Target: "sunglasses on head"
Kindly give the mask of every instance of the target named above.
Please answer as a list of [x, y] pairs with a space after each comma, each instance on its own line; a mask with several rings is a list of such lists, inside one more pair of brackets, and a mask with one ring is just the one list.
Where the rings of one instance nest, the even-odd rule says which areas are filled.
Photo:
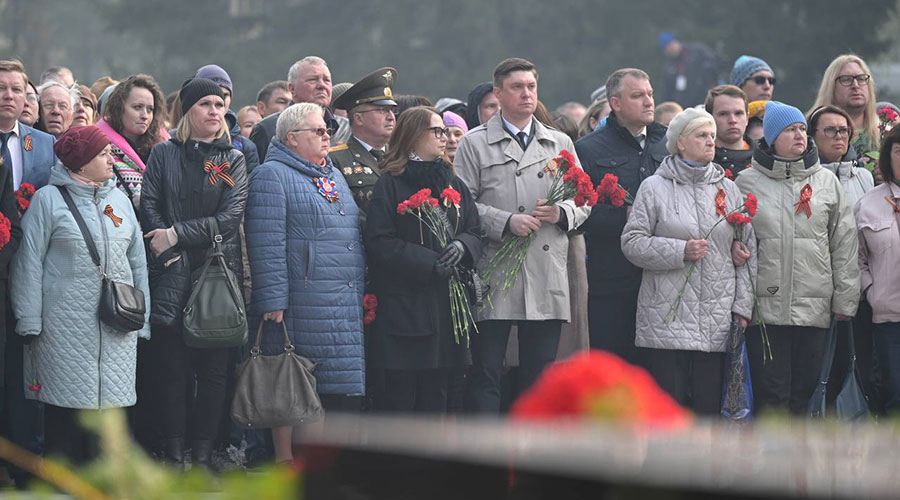
[[753, 81], [758, 85], [764, 85], [767, 80], [770, 85], [774, 86], [776, 82], [776, 78], [774, 77], [758, 76], [752, 78]]

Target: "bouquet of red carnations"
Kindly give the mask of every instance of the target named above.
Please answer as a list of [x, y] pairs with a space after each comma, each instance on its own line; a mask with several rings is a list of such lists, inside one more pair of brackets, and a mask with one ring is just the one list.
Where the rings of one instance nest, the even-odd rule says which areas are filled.
[[[561, 150], [558, 157], [550, 160], [543, 170], [554, 178], [543, 205], [550, 206], [572, 198], [577, 206], [592, 206], [596, 204], [600, 193], [595, 191], [589, 175], [576, 166], [575, 158], [569, 151]], [[489, 282], [494, 273], [502, 273], [503, 278], [502, 289], [505, 291], [510, 289], [523, 269], [529, 247], [536, 237], [537, 232], [533, 231], [525, 237], [511, 234], [505, 238], [501, 247], [482, 269], [482, 276], [484, 280]]]
[[[444, 213], [440, 212], [439, 201], [431, 196], [431, 189], [426, 188], [417, 192], [397, 206], [397, 212], [401, 215], [412, 215], [420, 221], [420, 225], [426, 226], [434, 237], [441, 248], [446, 247], [450, 242], [457, 228], [451, 228], [448, 220]], [[466, 288], [458, 275], [454, 273], [449, 280], [451, 318], [455, 341], [460, 344], [460, 337], [464, 337], [468, 347], [469, 343], [471, 330], [478, 331], [472, 313]], [[456, 224], [459, 220], [461, 195], [451, 187], [447, 187], [441, 194], [441, 198], [447, 211], [453, 208], [456, 212]], [[424, 235], [421, 242], [424, 243]]]

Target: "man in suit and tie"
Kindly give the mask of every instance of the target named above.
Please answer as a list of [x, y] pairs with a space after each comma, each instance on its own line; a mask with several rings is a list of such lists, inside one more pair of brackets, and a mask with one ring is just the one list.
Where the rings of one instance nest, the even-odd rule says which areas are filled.
[[14, 190], [22, 183], [27, 181], [39, 189], [48, 183], [51, 167], [57, 162], [53, 152], [54, 138], [50, 135], [36, 130], [17, 121], [25, 105], [27, 77], [23, 66], [18, 60], [1, 60], [0, 65], [0, 152], [5, 162], [11, 167]]
[[[39, 189], [48, 183], [51, 167], [57, 162], [53, 150], [54, 138], [50, 135], [36, 130], [18, 121], [25, 104], [28, 80], [22, 63], [14, 60], [0, 60], [0, 154], [6, 165], [10, 166], [13, 189], [18, 189], [21, 183], [27, 182]], [[43, 449], [43, 407], [37, 400], [25, 400], [26, 384], [24, 370], [25, 347], [22, 338], [15, 333], [15, 320], [11, 315], [11, 309], [5, 304], [0, 304], [7, 313], [0, 316], [7, 324], [5, 339], [0, 338], [0, 348], [5, 350], [3, 357], [4, 362], [5, 407], [8, 425], [4, 433], [15, 443], [35, 453], [41, 453]], [[18, 484], [24, 484], [28, 474], [14, 468], [10, 472]]]

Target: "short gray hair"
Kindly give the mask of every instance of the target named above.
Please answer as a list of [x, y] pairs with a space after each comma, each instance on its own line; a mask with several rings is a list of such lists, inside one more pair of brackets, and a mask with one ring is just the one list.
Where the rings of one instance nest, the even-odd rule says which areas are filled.
[[637, 79], [649, 81], [650, 79], [648, 74], [642, 70], [635, 68], [622, 68], [612, 73], [608, 78], [605, 86], [608, 98], [615, 97], [621, 98], [622, 84], [623, 81], [626, 76], [631, 76]]
[[324, 108], [319, 105], [314, 103], [305, 102], [294, 104], [282, 111], [278, 118], [276, 125], [276, 137], [281, 143], [286, 143], [287, 139], [287, 134], [291, 131], [300, 128], [307, 123], [309, 117], [316, 114], [322, 116], [324, 112]]
[[69, 87], [59, 81], [53, 80], [47, 80], [36, 89], [37, 91], [39, 101], [44, 90], [53, 87], [58, 87], [66, 91], [70, 98], [70, 104], [73, 108], [79, 98], [80, 94], [77, 86]]
[[321, 65], [327, 67], [327, 63], [323, 58], [316, 56], [308, 56], [296, 62], [290, 67], [287, 78], [288, 82], [293, 83], [294, 81], [299, 75], [301, 67], [305, 65]]

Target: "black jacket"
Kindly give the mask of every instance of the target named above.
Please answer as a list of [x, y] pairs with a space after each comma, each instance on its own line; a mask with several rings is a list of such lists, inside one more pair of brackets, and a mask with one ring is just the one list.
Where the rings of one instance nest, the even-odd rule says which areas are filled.
[[[589, 174], [593, 183], [597, 186], [606, 174], [611, 173], [618, 176], [619, 182], [632, 196], [636, 195], [640, 183], [655, 172], [661, 161], [669, 154], [666, 148], [666, 128], [655, 122], [647, 126], [647, 136], [643, 150], [630, 132], [619, 124], [613, 111], [609, 116], [605, 127], [582, 138], [575, 145], [577, 154], [585, 171]], [[640, 286], [642, 271], [627, 260], [622, 253], [620, 240], [626, 221], [627, 207], [614, 207], [606, 203], [598, 203], [580, 229], [584, 231], [587, 247], [589, 295], [615, 293], [623, 290], [636, 291]]]
[[[753, 151], [755, 147], [755, 142], [750, 139], [744, 139], [751, 146], [745, 150], [735, 150], [718, 147], [715, 150], [715, 156], [713, 162], [723, 167], [726, 172], [726, 176], [733, 180], [740, 172], [749, 167], [752, 161]], [[730, 177], [727, 172], [731, 173]]]
[[[272, 139], [275, 135], [277, 120], [281, 113], [280, 111], [266, 117], [256, 124], [252, 130], [250, 136], [250, 140], [255, 144], [260, 163], [265, 163], [269, 145]], [[324, 119], [327, 127], [334, 131], [339, 130], [339, 124], [330, 108], [326, 108]]]
[[[405, 173], [398, 176], [382, 175], [375, 186], [369, 209], [365, 240], [372, 288], [379, 301], [374, 328], [377, 339], [373, 361], [379, 366], [392, 369], [426, 369], [453, 365], [455, 358], [450, 310], [448, 280], [439, 277], [433, 270], [435, 262], [442, 248], [433, 237], [427, 226], [421, 225], [415, 216], [397, 214], [397, 205], [423, 187], [420, 183], [414, 183]], [[455, 208], [446, 209], [450, 225], [457, 228], [453, 238], [462, 241], [467, 253], [461, 264], [471, 268], [482, 254], [480, 221], [476, 206], [467, 187], [458, 177], [452, 177], [452, 186], [461, 194], [460, 215], [458, 223]], [[402, 342], [412, 337], [418, 338], [413, 342]], [[436, 198], [441, 194], [432, 192], [432, 197]]]
[[249, 138], [240, 135], [240, 124], [238, 123], [237, 116], [230, 108], [226, 113], [226, 121], [231, 128], [230, 131], [233, 147], [242, 153], [245, 158], [247, 174], [249, 175], [260, 163], [260, 159], [258, 155], [258, 151], [256, 146]]
[[[222, 248], [228, 266], [240, 280], [242, 276], [242, 256], [238, 228], [243, 217], [247, 193], [247, 174], [244, 155], [233, 148], [229, 137], [224, 137], [211, 144], [188, 141], [187, 145], [175, 139], [159, 144], [153, 148], [145, 170], [141, 206], [141, 221], [144, 234], [154, 229], [174, 227], [178, 237], [178, 244], [155, 259], [148, 249], [151, 298], [151, 324], [171, 325], [179, 321], [191, 287], [191, 273], [202, 265], [211, 243], [207, 217], [215, 216], [223, 240]], [[203, 170], [205, 160], [220, 166], [225, 160], [231, 165], [228, 173], [234, 182], [233, 188], [221, 178], [211, 185], [208, 174]], [[165, 263], [180, 256], [178, 260], [166, 267]]]

